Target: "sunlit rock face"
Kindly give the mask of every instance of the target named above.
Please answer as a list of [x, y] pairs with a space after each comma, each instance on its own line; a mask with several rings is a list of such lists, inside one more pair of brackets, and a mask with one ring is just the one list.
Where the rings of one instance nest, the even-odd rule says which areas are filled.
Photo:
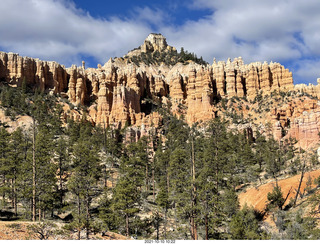
[[145, 127], [157, 125], [161, 119], [158, 113], [154, 112], [156, 106], [152, 101], [165, 104], [170, 103], [173, 113], [180, 113], [181, 107], [185, 108], [185, 118], [188, 124], [209, 120], [215, 117], [215, 107], [214, 102], [218, 99], [236, 96], [252, 99], [260, 92], [268, 94], [273, 91], [285, 91], [293, 89], [292, 73], [278, 63], [258, 63], [244, 64], [242, 58], [229, 59], [225, 62], [214, 60], [212, 65], [201, 65], [190, 61], [184, 64], [178, 62], [174, 65], [158, 64], [131, 63], [128, 58], [143, 53], [152, 53], [156, 52], [168, 54], [176, 49], [168, 45], [166, 39], [160, 34], [150, 34], [140, 47], [130, 52], [123, 58], [111, 59], [106, 63], [95, 68], [85, 68], [85, 63], [80, 67], [74, 66], [67, 68], [55, 62], [48, 62], [21, 56], [17, 54], [0, 52], [0, 80], [14, 86], [20, 86], [23, 81], [43, 91], [51, 91], [55, 93], [63, 93], [73, 105], [90, 105], [90, 116], [93, 123], [121, 128], [127, 125], [145, 126]]

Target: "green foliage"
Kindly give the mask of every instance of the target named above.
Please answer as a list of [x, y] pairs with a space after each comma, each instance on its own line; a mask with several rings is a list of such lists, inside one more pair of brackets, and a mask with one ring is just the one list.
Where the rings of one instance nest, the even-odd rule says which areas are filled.
[[157, 50], [151, 53], [146, 53], [142, 52], [139, 56], [133, 56], [129, 58], [129, 62], [134, 62], [138, 67], [140, 63], [143, 63], [147, 65], [154, 64], [158, 65], [162, 63], [164, 63], [167, 65], [174, 65], [179, 62], [185, 64], [189, 61], [193, 61], [196, 63], [203, 65], [207, 65], [209, 64], [205, 61], [204, 61], [202, 57], [198, 58], [196, 54], [186, 51], [182, 47], [180, 53], [179, 53], [175, 50], [167, 50], [160, 52]]
[[318, 188], [320, 185], [320, 176], [314, 179], [314, 184], [316, 184]]
[[312, 179], [310, 175], [309, 175], [307, 179], [305, 191], [307, 192], [308, 195], [312, 190]]
[[[11, 116], [27, 114], [35, 119], [36, 208], [44, 213], [46, 218], [51, 218], [51, 213], [58, 214], [71, 210], [73, 219], [66, 226], [70, 233], [77, 232], [79, 238], [82, 231], [86, 232], [88, 240], [91, 233], [111, 231], [117, 232], [138, 238], [147, 238], [152, 234], [165, 239], [169, 238], [192, 239], [198, 234], [200, 239], [263, 239], [269, 237], [260, 227], [261, 216], [252, 209], [246, 207], [240, 210], [236, 189], [239, 185], [262, 180], [263, 175], [277, 179], [290, 164], [292, 171], [300, 171], [301, 163], [297, 159], [293, 140], [280, 143], [257, 132], [253, 134], [250, 128], [243, 131], [230, 129], [228, 121], [216, 119], [209, 122], [205, 128], [191, 127], [170, 112], [170, 104], [158, 103], [154, 106], [163, 118], [161, 122], [148, 137], [143, 137], [136, 141], [134, 137], [128, 139], [128, 128], [117, 130], [93, 125], [84, 118], [79, 121], [68, 120], [64, 127], [60, 120], [62, 111], [54, 97], [38, 92], [32, 95], [24, 84], [18, 91], [10, 88], [1, 87], [1, 102]], [[17, 212], [23, 214], [23, 218], [31, 218], [33, 147], [32, 137], [34, 132], [19, 129], [9, 134], [3, 125], [0, 129], [0, 190], [3, 209], [16, 201]], [[293, 222], [284, 213], [280, 213], [276, 219], [279, 230], [287, 233], [288, 238], [315, 238], [317, 234], [314, 227], [314, 219], [305, 219], [302, 215]], [[182, 49], [180, 53], [164, 56], [159, 52], [142, 55], [143, 62], [151, 63], [156, 59], [162, 62], [185, 62], [196, 57]], [[281, 208], [284, 201], [280, 187], [276, 187], [268, 195], [268, 209]], [[237, 123], [243, 122], [242, 117], [237, 115], [234, 110], [228, 110], [228, 99], [222, 99], [220, 105], [225, 108], [227, 114]], [[314, 212], [318, 212], [319, 198], [313, 197]], [[266, 106], [264, 98], [258, 94], [255, 102]], [[23, 99], [25, 105], [16, 106], [14, 99]], [[146, 212], [153, 214], [145, 218], [139, 217]], [[229, 101], [234, 103], [241, 101], [235, 97]], [[244, 107], [239, 102], [237, 108]], [[311, 160], [311, 164], [316, 166], [316, 162]], [[180, 107], [182, 113], [186, 108]]]
[[285, 212], [280, 210], [275, 213], [275, 222], [277, 227], [279, 231], [279, 236], [275, 236], [275, 238], [283, 239], [288, 240], [314, 240], [318, 239], [320, 235], [320, 231], [317, 227], [317, 223], [316, 219], [310, 216], [306, 216], [306, 215], [302, 209], [298, 209], [297, 211], [290, 213]]
[[96, 148], [92, 145], [88, 139], [77, 143], [73, 147], [73, 157], [71, 165], [73, 173], [68, 182], [68, 188], [73, 195], [76, 207], [73, 208], [73, 211], [75, 218], [72, 224], [73, 228], [74, 228], [79, 232], [83, 229], [85, 229], [87, 234], [87, 238], [89, 238], [89, 233], [92, 228], [92, 217], [90, 214], [90, 209], [93, 198], [97, 197], [99, 194], [99, 188], [97, 184], [100, 178], [102, 173], [101, 166], [99, 162], [98, 153]]
[[231, 235], [231, 239], [238, 240], [259, 240], [264, 239], [267, 237], [265, 232], [261, 230], [259, 226], [259, 222], [254, 209], [250, 208], [246, 205], [242, 209], [232, 216], [230, 224], [229, 226], [230, 228], [229, 230]]
[[113, 195], [111, 208], [119, 217], [120, 225], [126, 225], [126, 229], [124, 233], [128, 235], [133, 232], [133, 231], [130, 225], [130, 220], [141, 210], [137, 207], [139, 206], [140, 198], [139, 189], [137, 189], [135, 182], [131, 179], [124, 175], [118, 182], [114, 190]]
[[51, 238], [55, 236], [56, 232], [56, 228], [57, 226], [53, 223], [46, 221], [35, 224], [33, 224], [28, 226], [29, 233], [32, 234], [36, 234], [37, 236], [40, 240], [48, 240], [51, 236]]
[[269, 210], [273, 208], [277, 208], [282, 209], [283, 203], [284, 205], [284, 200], [283, 195], [281, 189], [281, 187], [277, 185], [273, 188], [272, 192], [269, 192], [267, 196], [268, 201], [269, 201], [267, 205], [267, 209]]

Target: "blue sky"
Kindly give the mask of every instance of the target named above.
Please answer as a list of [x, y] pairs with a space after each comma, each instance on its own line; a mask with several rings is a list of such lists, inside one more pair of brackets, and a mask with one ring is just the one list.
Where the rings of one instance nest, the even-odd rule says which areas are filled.
[[130, 50], [142, 44], [150, 32], [161, 33], [166, 37], [169, 45], [174, 46], [179, 50], [182, 46], [187, 50], [195, 53], [211, 63], [214, 57], [218, 60], [225, 60], [241, 56], [246, 64], [257, 61], [280, 62], [293, 73], [295, 83], [316, 83], [317, 78], [320, 78], [320, 0], [314, 0], [214, 0], [138, 0], [134, 1], [78, 0], [1, 0], [0, 11], [0, 51], [15, 52], [23, 56], [28, 56], [45, 60], [54, 60], [69, 67], [73, 64], [80, 65], [84, 59], [89, 67], [96, 67], [98, 63], [104, 64], [110, 57], [123, 56]]

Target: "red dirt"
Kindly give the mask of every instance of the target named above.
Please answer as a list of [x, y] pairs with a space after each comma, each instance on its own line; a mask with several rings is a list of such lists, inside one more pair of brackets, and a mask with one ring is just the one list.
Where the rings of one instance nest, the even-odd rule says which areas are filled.
[[[240, 206], [242, 207], [246, 204], [249, 206], [253, 206], [256, 210], [262, 211], [265, 209], [267, 201], [267, 194], [272, 191], [275, 185], [275, 181], [262, 185], [258, 187], [253, 187], [248, 189], [244, 192], [240, 193], [239, 196]], [[301, 174], [285, 179], [278, 181], [278, 184], [281, 188], [284, 198], [286, 197], [289, 191], [290, 191], [289, 197], [288, 197], [286, 202], [285, 202], [284, 206], [289, 203], [290, 199], [295, 197], [295, 194], [299, 184]], [[303, 192], [306, 186], [307, 181], [309, 176], [309, 174], [312, 179], [312, 183], [315, 178], [320, 177], [320, 169], [305, 173], [302, 184], [301, 183], [301, 188], [300, 192]]]

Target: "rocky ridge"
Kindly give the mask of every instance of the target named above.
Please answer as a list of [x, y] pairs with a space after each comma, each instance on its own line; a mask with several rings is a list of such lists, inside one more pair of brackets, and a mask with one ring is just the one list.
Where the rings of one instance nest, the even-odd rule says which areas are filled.
[[[294, 91], [300, 93], [307, 93], [316, 98], [320, 98], [320, 85], [293, 85], [292, 73], [278, 63], [257, 62], [248, 64], [244, 63], [241, 57], [218, 62], [214, 59], [212, 65], [201, 65], [191, 61], [187, 64], [178, 62], [173, 65], [167, 65], [163, 63], [156, 65], [148, 65], [142, 62], [137, 65], [126, 58], [111, 59], [106, 63], [95, 68], [86, 68], [84, 61], [80, 67], [74, 66], [67, 68], [55, 62], [44, 61], [27, 57], [22, 57], [17, 54], [0, 52], [0, 80], [12, 86], [20, 86], [24, 80], [30, 86], [36, 87], [43, 91], [59, 94], [75, 106], [84, 105], [88, 106], [88, 119], [94, 124], [122, 128], [126, 125], [133, 125], [140, 128], [139, 134], [146, 133], [147, 129], [161, 123], [161, 116], [153, 109], [158, 106], [149, 101], [165, 104], [170, 103], [173, 113], [181, 114], [181, 106], [185, 108], [184, 115], [188, 124], [209, 120], [219, 115], [216, 104], [222, 99], [229, 99], [233, 97], [242, 97], [252, 101], [258, 93], [266, 95], [276, 92], [283, 92]], [[302, 144], [310, 145], [308, 141], [318, 141], [320, 128], [320, 107], [316, 99], [304, 101], [298, 100], [273, 108], [270, 114], [275, 138], [280, 139], [285, 135], [306, 141]], [[164, 52], [167, 56], [172, 52], [176, 52], [175, 48], [168, 45], [165, 38], [160, 34], [150, 34], [140, 47], [128, 53], [127, 58], [145, 53]], [[73, 111], [68, 115], [76, 119], [81, 118], [79, 113]]]
[[[160, 119], [159, 115], [152, 110], [152, 104], [144, 101], [146, 99], [155, 99], [166, 104], [170, 96], [173, 110], [177, 113], [179, 104], [187, 106], [186, 119], [189, 124], [199, 121], [205, 121], [215, 117], [215, 109], [214, 102], [222, 98], [237, 96], [253, 99], [260, 90], [266, 94], [275, 90], [282, 91], [293, 89], [292, 73], [278, 63], [257, 63], [245, 64], [241, 58], [230, 59], [226, 62], [214, 60], [213, 65], [201, 65], [191, 62], [187, 65], [179, 63], [172, 66], [162, 64], [158, 66], [141, 63], [139, 66], [122, 58], [111, 59], [105, 64], [96, 68], [85, 68], [84, 61], [82, 67], [74, 66], [67, 68], [55, 62], [48, 62], [21, 56], [17, 54], [0, 52], [0, 80], [4, 81], [11, 85], [20, 86], [24, 80], [30, 85], [38, 87], [43, 91], [48, 90], [66, 97], [72, 104], [90, 105], [89, 112], [92, 122], [96, 124], [104, 124], [108, 126], [122, 127], [126, 125], [147, 126], [158, 123]], [[150, 34], [142, 45], [127, 55], [136, 55], [140, 52], [149, 52], [171, 50], [175, 48], [168, 46], [165, 38], [160, 34]]]

